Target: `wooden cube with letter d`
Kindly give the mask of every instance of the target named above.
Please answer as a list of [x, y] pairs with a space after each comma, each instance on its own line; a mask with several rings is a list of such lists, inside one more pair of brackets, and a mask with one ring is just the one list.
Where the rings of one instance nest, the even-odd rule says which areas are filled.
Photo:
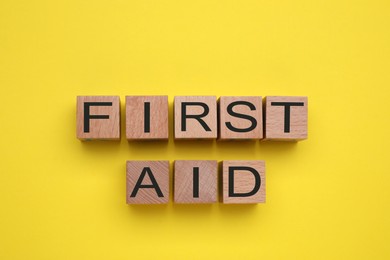
[[224, 204], [231, 204], [261, 203], [265, 203], [266, 194], [265, 183], [265, 162], [258, 160], [248, 161], [223, 161], [222, 166], [222, 180], [223, 184], [222, 186], [223, 194], [222, 198]]

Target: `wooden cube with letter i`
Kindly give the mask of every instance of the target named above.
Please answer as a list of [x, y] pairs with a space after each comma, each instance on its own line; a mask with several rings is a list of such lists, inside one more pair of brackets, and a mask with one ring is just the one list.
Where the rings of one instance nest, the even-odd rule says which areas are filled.
[[126, 96], [126, 136], [128, 140], [149, 140], [153, 139], [168, 140], [168, 96]]
[[174, 203], [212, 203], [217, 202], [217, 195], [218, 163], [214, 160], [176, 160], [174, 163]]

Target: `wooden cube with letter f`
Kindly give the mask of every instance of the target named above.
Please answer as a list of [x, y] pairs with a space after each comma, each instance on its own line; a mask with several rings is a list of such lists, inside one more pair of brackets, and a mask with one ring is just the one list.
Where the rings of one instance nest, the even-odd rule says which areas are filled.
[[77, 110], [76, 114], [77, 118], [77, 138], [81, 140], [120, 140], [120, 100], [119, 96], [77, 96]]

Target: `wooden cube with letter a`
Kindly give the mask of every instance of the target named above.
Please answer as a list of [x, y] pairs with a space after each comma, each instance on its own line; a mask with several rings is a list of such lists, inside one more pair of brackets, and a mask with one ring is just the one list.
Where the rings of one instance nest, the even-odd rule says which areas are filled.
[[176, 96], [174, 100], [174, 133], [175, 139], [217, 139], [217, 102], [215, 96]]
[[262, 103], [262, 96], [221, 96], [219, 100], [219, 140], [234, 140], [257, 139], [263, 139], [263, 126]]
[[174, 164], [174, 203], [212, 203], [217, 202], [217, 189], [218, 167], [217, 161], [211, 160], [176, 160]]
[[303, 96], [267, 96], [265, 99], [265, 140], [297, 141], [300, 140], [307, 139], [308, 117], [308, 98]]
[[120, 100], [119, 96], [78, 96], [77, 99], [77, 113], [76, 111], [77, 137], [81, 140], [94, 140], [98, 139], [103, 140], [120, 140]]
[[126, 96], [126, 136], [128, 140], [162, 139], [167, 140], [168, 138], [168, 96]]
[[168, 203], [169, 199], [169, 161], [127, 161], [126, 170], [126, 184], [127, 204], [159, 204]]
[[223, 171], [222, 169], [223, 195], [223, 203], [229, 204], [240, 203], [265, 203], [266, 194], [265, 183], [265, 162], [257, 160], [249, 161], [223, 161], [222, 165]]

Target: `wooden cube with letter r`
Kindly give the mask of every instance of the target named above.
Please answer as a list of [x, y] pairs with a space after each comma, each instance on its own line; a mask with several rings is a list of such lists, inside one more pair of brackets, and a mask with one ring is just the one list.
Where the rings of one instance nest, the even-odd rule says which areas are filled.
[[217, 139], [217, 102], [215, 96], [175, 96], [174, 101], [174, 135], [175, 139]]

